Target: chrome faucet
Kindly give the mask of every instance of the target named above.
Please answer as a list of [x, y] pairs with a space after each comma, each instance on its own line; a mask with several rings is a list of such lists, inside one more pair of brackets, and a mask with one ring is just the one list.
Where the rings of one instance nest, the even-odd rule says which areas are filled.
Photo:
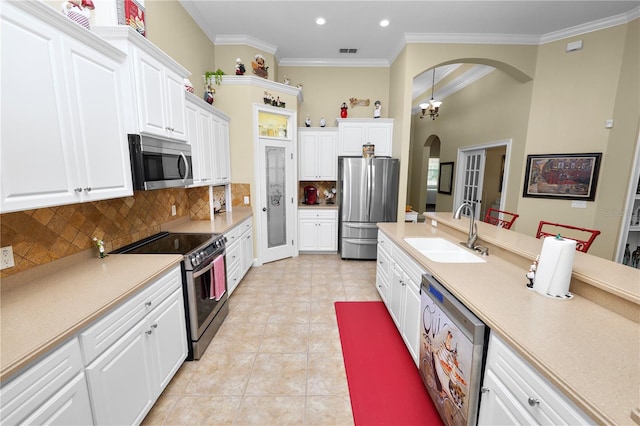
[[477, 226], [475, 222], [475, 217], [474, 208], [472, 204], [465, 201], [457, 208], [454, 214], [453, 219], [460, 219], [462, 211], [466, 208], [470, 217], [468, 238], [466, 243], [462, 242], [461, 243], [470, 249], [474, 251], [476, 247], [475, 244], [478, 238], [477, 230]]

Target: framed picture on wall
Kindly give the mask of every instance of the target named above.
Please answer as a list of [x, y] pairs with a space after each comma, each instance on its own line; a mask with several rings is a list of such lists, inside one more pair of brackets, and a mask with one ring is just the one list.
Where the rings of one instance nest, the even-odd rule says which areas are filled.
[[528, 155], [525, 167], [525, 181], [523, 191], [523, 197], [548, 198], [594, 201], [602, 153], [588, 153], [586, 154], [560, 154]]
[[452, 193], [452, 184], [453, 176], [454, 162], [441, 162], [440, 165], [439, 170], [438, 187], [437, 192], [439, 193], [451, 195]]

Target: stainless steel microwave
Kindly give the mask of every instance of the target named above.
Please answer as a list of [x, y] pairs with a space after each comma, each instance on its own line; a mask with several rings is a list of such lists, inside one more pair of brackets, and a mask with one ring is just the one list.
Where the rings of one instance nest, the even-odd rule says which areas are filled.
[[133, 186], [134, 190], [148, 190], [175, 187], [187, 187], [193, 183], [193, 174], [191, 150], [191, 146], [186, 143], [176, 142], [144, 135], [128, 134], [132, 170]]

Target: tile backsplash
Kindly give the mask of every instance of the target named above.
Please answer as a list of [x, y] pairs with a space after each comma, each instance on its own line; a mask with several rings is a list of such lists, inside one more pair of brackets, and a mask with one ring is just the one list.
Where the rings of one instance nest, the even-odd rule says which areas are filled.
[[[210, 220], [209, 187], [189, 188], [176, 188], [148, 191], [134, 191], [133, 196], [115, 199], [45, 208], [9, 213], [0, 215], [0, 240], [2, 246], [13, 246], [15, 267], [0, 271], [0, 277], [6, 277], [52, 261], [90, 249], [97, 249], [92, 239], [96, 237], [105, 241], [105, 251], [111, 251], [161, 231], [161, 224], [188, 216], [193, 220]], [[231, 184], [232, 198], [242, 200], [244, 195], [249, 195], [249, 184]], [[213, 194], [221, 203], [225, 203], [224, 187], [213, 187]], [[176, 216], [171, 216], [171, 208], [176, 205]]]

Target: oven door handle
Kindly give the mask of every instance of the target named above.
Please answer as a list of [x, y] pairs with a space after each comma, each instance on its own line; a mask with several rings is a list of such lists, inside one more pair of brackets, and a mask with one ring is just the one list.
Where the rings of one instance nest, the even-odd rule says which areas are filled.
[[208, 264], [208, 265], [201, 269], [196, 272], [193, 273], [193, 278], [196, 278], [200, 276], [213, 269], [213, 266], [215, 258]]

